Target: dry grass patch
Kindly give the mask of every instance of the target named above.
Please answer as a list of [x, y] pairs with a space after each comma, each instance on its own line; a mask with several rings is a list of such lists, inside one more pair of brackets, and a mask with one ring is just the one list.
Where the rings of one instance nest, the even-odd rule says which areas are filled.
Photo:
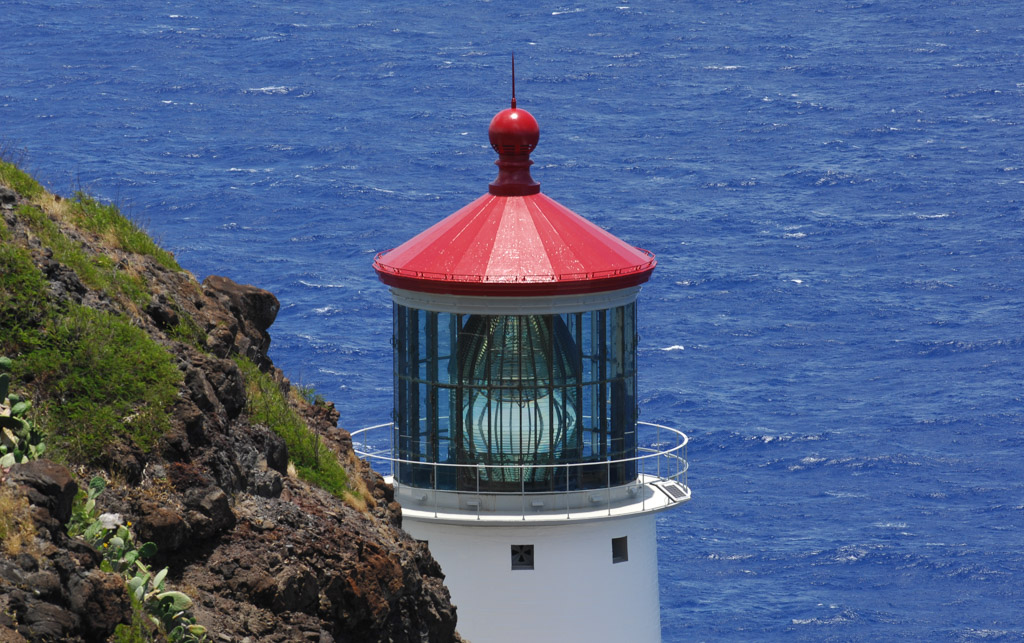
[[37, 558], [39, 553], [35, 540], [36, 532], [35, 524], [31, 518], [31, 511], [28, 499], [14, 488], [4, 485], [0, 490], [0, 540], [4, 553], [10, 556], [15, 556], [25, 552]]

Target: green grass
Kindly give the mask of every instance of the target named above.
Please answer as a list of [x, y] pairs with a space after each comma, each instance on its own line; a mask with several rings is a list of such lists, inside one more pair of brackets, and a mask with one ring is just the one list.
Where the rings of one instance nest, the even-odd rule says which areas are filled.
[[141, 305], [149, 300], [149, 292], [144, 280], [139, 276], [131, 274], [118, 267], [110, 257], [104, 254], [94, 254], [85, 250], [81, 243], [66, 236], [57, 223], [38, 207], [31, 205], [22, 205], [17, 210], [17, 214], [25, 220], [33, 231], [45, 245], [52, 249], [54, 259], [72, 269], [84, 284], [94, 289], [101, 290], [115, 298], [122, 296], [135, 303]]
[[[36, 424], [42, 429], [55, 453], [68, 462], [101, 463], [114, 442], [129, 442], [148, 452], [170, 427], [170, 415], [183, 376], [171, 355], [125, 316], [103, 312], [69, 302], [54, 303], [48, 298], [49, 284], [27, 250], [9, 243], [11, 235], [5, 223], [0, 225], [0, 301], [0, 354], [16, 357], [14, 376], [32, 391]], [[80, 194], [72, 201], [62, 201], [47, 194], [39, 184], [11, 163], [0, 161], [0, 181], [33, 202], [19, 206], [16, 213], [53, 254], [53, 258], [73, 270], [83, 283], [118, 300], [142, 304], [150, 298], [145, 280], [120, 268], [109, 255], [92, 253], [62, 231], [58, 219], [104, 236], [112, 246], [153, 256], [163, 265], [179, 270], [171, 255], [159, 247], [114, 208]]]
[[58, 310], [46, 299], [46, 281], [25, 250], [6, 244], [0, 246], [0, 353], [15, 357], [15, 378], [29, 383], [36, 399], [36, 421], [61, 456], [70, 462], [96, 462], [102, 460], [110, 443], [125, 439], [148, 451], [170, 426], [170, 414], [182, 376], [169, 353], [124, 317], [69, 303]]
[[[102, 203], [79, 190], [67, 203], [73, 222], [86, 229], [101, 235], [112, 235], [120, 248], [127, 251], [152, 257], [163, 267], [178, 272], [182, 270], [172, 254], [158, 245], [140, 226], [123, 215], [115, 205]], [[17, 192], [29, 201], [36, 202], [48, 192], [29, 175], [9, 161], [0, 161], [0, 182]]]
[[151, 626], [147, 626], [147, 619], [140, 609], [133, 609], [131, 625], [127, 625], [122, 623], [117, 625], [111, 640], [115, 643], [147, 643], [155, 639], [149, 632]]
[[[129, 442], [148, 452], [171, 426], [171, 413], [183, 377], [171, 354], [122, 315], [103, 312], [69, 302], [53, 303], [48, 296], [49, 284], [28, 251], [11, 243], [11, 232], [0, 219], [0, 328], [0, 354], [16, 358], [13, 376], [27, 386], [34, 401], [34, 420], [47, 436], [47, 443], [62, 460], [75, 463], [102, 463], [114, 442]], [[141, 304], [149, 300], [148, 288], [143, 278], [123, 270], [107, 254], [94, 254], [63, 232], [56, 218], [104, 236], [112, 246], [149, 255], [170, 269], [181, 270], [170, 256], [110, 205], [104, 205], [79, 193], [73, 201], [61, 201], [48, 195], [38, 183], [11, 163], [0, 162], [0, 182], [33, 200], [31, 205], [21, 205], [15, 212], [53, 254], [53, 258], [73, 270], [85, 285], [105, 292], [115, 299]], [[181, 333], [196, 336], [195, 322], [188, 318]]]
[[322, 442], [321, 438], [308, 428], [305, 422], [289, 404], [287, 398], [270, 376], [262, 372], [248, 358], [236, 357], [236, 361], [245, 376], [248, 400], [246, 410], [252, 422], [265, 425], [284, 439], [288, 445], [290, 459], [300, 478], [324, 489], [340, 498], [359, 496], [349, 484], [347, 473], [332, 450]]
[[0, 353], [15, 357], [15, 378], [28, 383], [35, 399], [35, 420], [62, 458], [74, 462], [100, 462], [108, 446], [116, 440], [127, 440], [147, 451], [170, 426], [170, 413], [182, 376], [169, 353], [124, 317], [69, 303], [59, 309], [47, 299], [47, 282], [26, 251], [10, 244], [0, 244]]
[[41, 196], [44, 192], [44, 188], [30, 176], [10, 162], [0, 161], [0, 181], [26, 198], [33, 199]]
[[168, 337], [180, 342], [191, 345], [203, 352], [208, 352], [207, 343], [207, 335], [191, 316], [177, 308], [179, 322], [167, 330]]
[[128, 441], [148, 452], [170, 427], [170, 411], [177, 397], [182, 375], [170, 354], [143, 331], [133, 326], [123, 317], [73, 304], [46, 336], [43, 346], [22, 356], [16, 364], [33, 382], [35, 387], [47, 393], [38, 405], [41, 424], [57, 448], [74, 462], [100, 462], [111, 444], [119, 440]]
[[147, 233], [136, 224], [122, 215], [117, 207], [112, 204], [104, 204], [79, 191], [71, 202], [70, 209], [74, 222], [88, 230], [100, 234], [112, 234], [121, 248], [127, 251], [152, 257], [161, 265], [170, 270], [178, 272], [182, 270], [171, 253], [158, 246]]
[[0, 243], [0, 354], [9, 355], [40, 345], [42, 338], [39, 329], [53, 316], [47, 297], [47, 282], [41, 272], [34, 265], [27, 251], [7, 243]]

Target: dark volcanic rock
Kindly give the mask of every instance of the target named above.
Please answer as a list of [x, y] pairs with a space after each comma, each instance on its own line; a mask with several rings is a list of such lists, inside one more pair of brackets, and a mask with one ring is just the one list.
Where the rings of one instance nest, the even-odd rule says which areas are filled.
[[310, 569], [303, 565], [299, 565], [285, 570], [277, 577], [276, 590], [273, 606], [276, 611], [297, 611], [309, 613], [315, 613], [318, 606], [320, 592], [316, 576]]
[[17, 193], [3, 186], [0, 186], [0, 206], [12, 206], [9, 208], [4, 209], [12, 209], [17, 200], [18, 196]]
[[193, 446], [197, 447], [205, 445], [209, 442], [205, 428], [215, 419], [204, 414], [190, 397], [180, 397], [175, 404], [172, 416], [174, 427], [166, 442], [165, 457], [170, 460], [186, 460]]
[[147, 462], [147, 457], [136, 445], [122, 441], [113, 443], [108, 449], [107, 458], [107, 466], [110, 471], [115, 472], [131, 484], [136, 484], [140, 481]]
[[[0, 212], [6, 227], [4, 242], [24, 247], [49, 284], [48, 296], [55, 305], [73, 302], [123, 316], [168, 350], [184, 376], [167, 433], [154, 448], [145, 452], [128, 440], [115, 441], [101, 466], [77, 466], [79, 481], [100, 473], [109, 483], [97, 503], [101, 511], [119, 513], [132, 522], [137, 542], [154, 542], [158, 548], [153, 567], [169, 566], [168, 586], [189, 593], [197, 621], [210, 629], [214, 641], [388, 641], [396, 643], [460, 641], [455, 631], [456, 617], [440, 569], [425, 548], [399, 529], [401, 517], [392, 489], [367, 464], [353, 457], [350, 434], [336, 426], [340, 415], [329, 401], [312, 405], [290, 393], [289, 402], [346, 468], [360, 500], [348, 503], [289, 475], [289, 452], [284, 440], [267, 427], [249, 420], [245, 381], [233, 357], [247, 356], [288, 395], [291, 384], [267, 356], [270, 328], [281, 305], [272, 293], [213, 275], [200, 285], [189, 272], [163, 269], [154, 258], [105, 246], [101, 236], [76, 229], [59, 216], [50, 218], [83, 252], [105, 254], [119, 268], [141, 277], [151, 295], [143, 306], [86, 286], [72, 268], [57, 261], [16, 210], [26, 200], [0, 187]], [[5, 484], [29, 498], [37, 532], [32, 553], [0, 554], [0, 640], [108, 641], [116, 624], [130, 622], [131, 614], [123, 579], [99, 570], [101, 557], [89, 544], [66, 537], [66, 526], [77, 487], [70, 472], [48, 461], [13, 467]]]
[[157, 545], [159, 552], [168, 553], [177, 551], [187, 542], [190, 534], [188, 526], [185, 521], [178, 513], [167, 507], [158, 505], [154, 503], [144, 503], [140, 509], [135, 527], [138, 539], [142, 542], [150, 541]]
[[62, 532], [71, 515], [72, 503], [78, 488], [67, 469], [49, 460], [39, 460], [12, 467], [10, 474], [10, 482], [23, 487], [30, 503], [43, 511], [36, 513], [36, 521], [55, 537]]
[[[200, 588], [228, 586], [232, 591], [220, 594], [219, 604], [232, 614], [239, 609], [228, 604], [249, 603], [274, 613], [291, 613], [290, 621], [275, 631], [281, 641], [302, 640], [304, 628], [322, 629], [339, 641], [454, 641], [454, 608], [450, 605], [440, 569], [422, 545], [320, 492], [305, 494], [301, 484], [287, 478], [286, 487], [295, 500], [288, 502], [250, 498], [235, 505], [240, 521], [211, 554], [205, 567], [191, 566], [183, 580]], [[252, 623], [234, 633], [258, 638], [265, 635]], [[307, 614], [312, 620], [298, 618], [297, 613]], [[216, 615], [206, 616], [213, 623]]]
[[43, 261], [41, 267], [44, 274], [50, 281], [50, 292], [56, 299], [68, 299], [80, 304], [87, 290], [74, 271], [47, 256]]
[[167, 330], [178, 325], [180, 320], [178, 314], [169, 303], [166, 296], [162, 295], [153, 295], [150, 301], [145, 308], [146, 313], [150, 316], [161, 330]]
[[72, 634], [80, 624], [80, 620], [70, 611], [55, 604], [35, 601], [30, 601], [24, 592], [14, 592], [11, 596], [11, 609], [18, 617], [19, 624], [17, 631], [23, 636], [33, 641], [65, 641], [70, 639]]
[[255, 471], [250, 481], [249, 491], [256, 495], [268, 498], [275, 498], [279, 497], [283, 489], [283, 483], [281, 474], [276, 471], [269, 469]]
[[272, 433], [267, 433], [265, 441], [265, 449], [264, 453], [266, 461], [268, 467], [282, 475], [286, 473], [288, 458], [288, 452], [287, 445], [284, 439]]
[[[208, 298], [220, 301], [226, 308], [230, 316], [222, 314], [208, 314], [214, 323], [211, 328], [222, 327], [233, 331], [230, 337], [222, 333], [216, 333], [216, 342], [221, 346], [211, 346], [215, 354], [222, 356], [235, 352], [250, 358], [262, 369], [269, 367], [270, 363], [266, 356], [270, 343], [270, 337], [267, 330], [275, 319], [280, 307], [279, 301], [273, 294], [265, 290], [248, 285], [240, 285], [224, 277], [213, 275], [203, 281], [203, 291]], [[224, 351], [224, 345], [229, 345], [228, 350]], [[209, 336], [214, 340], [214, 333]]]
[[229, 419], [236, 419], [244, 407], [246, 400], [245, 383], [240, 370], [233, 360], [226, 359], [211, 360], [207, 368], [208, 378], [214, 388], [218, 399], [225, 410]]
[[8, 484], [19, 486], [32, 506], [38, 541], [33, 551], [43, 554], [25, 552], [13, 559], [0, 556], [0, 612], [10, 615], [19, 635], [30, 641], [82, 641], [107, 640], [118, 624], [129, 622], [131, 611], [123, 577], [98, 570], [100, 555], [84, 542], [69, 539], [64, 532], [71, 513], [71, 502], [78, 489], [67, 469], [48, 460], [40, 460], [12, 468]]
[[222, 406], [213, 387], [207, 379], [204, 371], [193, 367], [188, 367], [185, 372], [185, 384], [188, 389], [191, 400], [201, 412], [216, 414]]
[[231, 509], [227, 495], [218, 487], [212, 486], [205, 489], [192, 489], [185, 495], [185, 506], [192, 510], [188, 514], [194, 538], [206, 539], [218, 534], [234, 526], [236, 521], [234, 514]]
[[101, 639], [113, 632], [117, 625], [125, 620], [125, 615], [130, 612], [130, 604], [125, 588], [125, 581], [117, 575], [98, 572], [91, 573], [78, 573], [69, 578], [68, 587], [70, 598], [70, 610], [80, 617], [81, 625], [86, 638]]

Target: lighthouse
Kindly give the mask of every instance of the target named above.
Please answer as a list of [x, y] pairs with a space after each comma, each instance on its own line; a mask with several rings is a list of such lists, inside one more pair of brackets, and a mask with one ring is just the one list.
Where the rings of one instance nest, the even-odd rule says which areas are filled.
[[630, 245], [543, 194], [529, 172], [540, 129], [532, 114], [517, 107], [513, 92], [512, 104], [492, 118], [488, 133], [499, 170], [487, 193], [395, 248], [376, 255], [374, 268], [393, 300], [394, 421], [352, 434], [359, 455], [382, 462], [402, 507], [404, 529], [427, 545], [441, 566], [458, 612], [460, 633], [470, 641], [661, 641], [655, 516], [690, 499], [685, 455], [687, 436], [677, 429], [637, 421], [637, 298], [656, 266], [653, 254]]

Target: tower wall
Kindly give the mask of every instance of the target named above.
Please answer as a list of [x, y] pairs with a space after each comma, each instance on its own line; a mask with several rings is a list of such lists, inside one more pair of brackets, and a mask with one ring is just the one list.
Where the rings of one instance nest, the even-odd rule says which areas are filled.
[[[404, 527], [425, 542], [443, 568], [459, 614], [459, 632], [473, 642], [578, 641], [657, 643], [660, 639], [655, 513], [689, 500], [682, 452], [687, 440], [681, 432], [659, 426], [654, 440], [641, 445], [637, 418], [636, 297], [656, 266], [655, 255], [627, 243], [541, 193], [529, 170], [540, 129], [530, 113], [517, 108], [513, 92], [511, 107], [494, 117], [487, 133], [498, 158], [499, 175], [485, 194], [397, 247], [377, 255], [373, 267], [394, 296], [395, 402], [393, 419], [392, 430], [391, 480], [403, 505]], [[682, 437], [674, 446], [662, 451], [661, 429]]]
[[[403, 527], [418, 540], [425, 540], [442, 567], [458, 613], [458, 630], [463, 637], [472, 642], [581, 641], [652, 643], [660, 642], [660, 622], [655, 514], [648, 513], [617, 519], [568, 521], [554, 526], [535, 526], [526, 521], [523, 526], [479, 526], [467, 521], [451, 524], [428, 519], [420, 520], [406, 513]], [[533, 569], [513, 569], [512, 546], [533, 545]], [[612, 555], [625, 556], [627, 560], [615, 563]], [[619, 539], [617, 550], [613, 550], [613, 539]]]

